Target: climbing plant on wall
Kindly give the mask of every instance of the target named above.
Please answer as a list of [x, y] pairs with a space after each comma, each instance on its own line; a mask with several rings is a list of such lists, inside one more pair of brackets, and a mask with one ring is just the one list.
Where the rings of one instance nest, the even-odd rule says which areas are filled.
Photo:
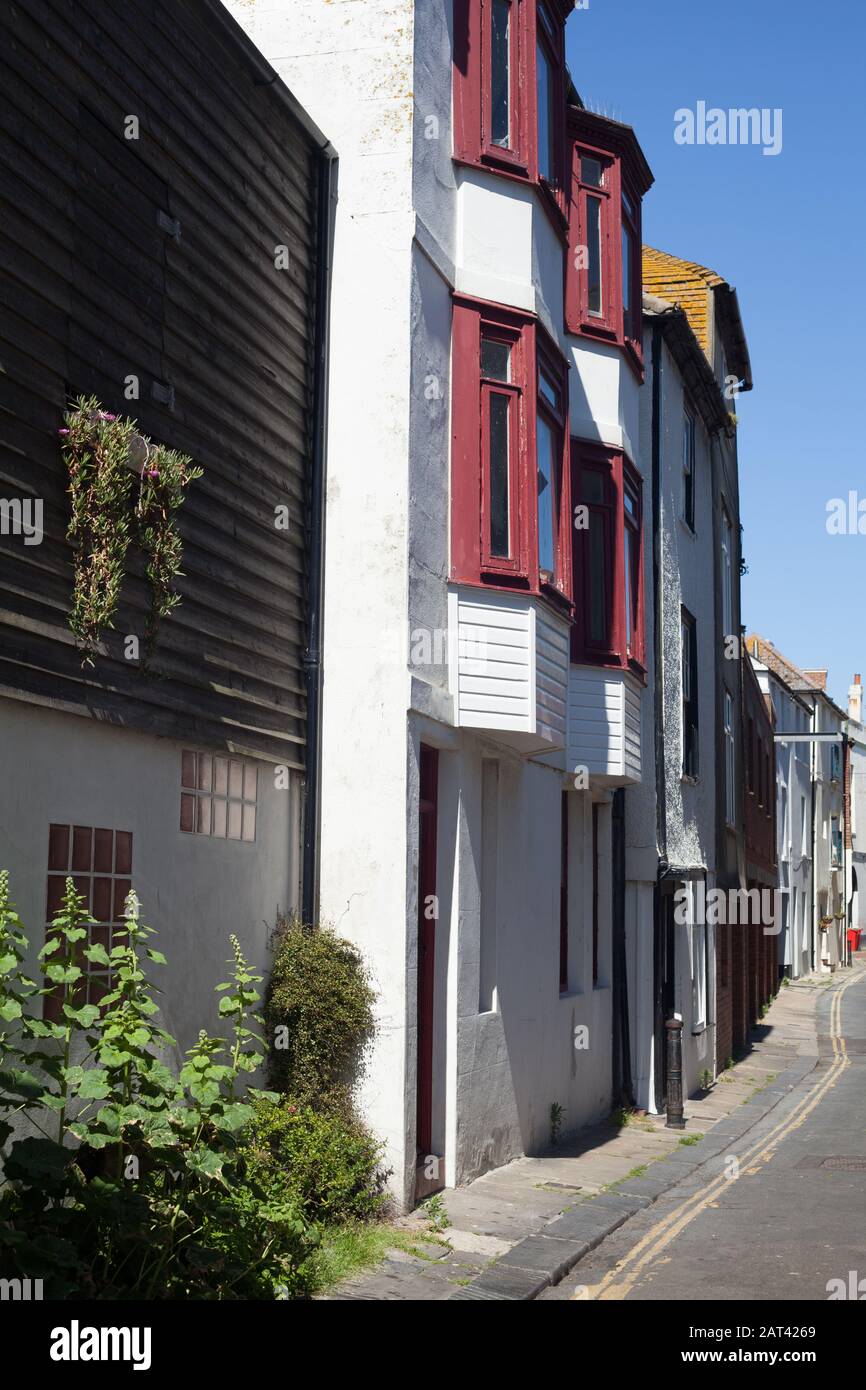
[[182, 545], [176, 518], [189, 484], [203, 475], [188, 456], [152, 442], [138, 432], [135, 422], [104, 411], [95, 397], [80, 397], [66, 415], [60, 443], [68, 473], [71, 514], [67, 537], [75, 547], [73, 603], [68, 621], [85, 663], [92, 665], [104, 630], [113, 626], [130, 545], [135, 544], [143, 554], [149, 590], [149, 605], [144, 634], [144, 664], [154, 651], [161, 621], [181, 602], [175, 582], [181, 573]]

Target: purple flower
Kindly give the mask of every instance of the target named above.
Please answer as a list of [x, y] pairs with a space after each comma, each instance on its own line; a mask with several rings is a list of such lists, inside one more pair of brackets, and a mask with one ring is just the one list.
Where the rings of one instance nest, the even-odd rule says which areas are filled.
[[154, 467], [147, 470], [148, 477], [153, 478], [159, 478], [159, 470]]
[[105, 421], [115, 421], [118, 417], [114, 414], [109, 413], [100, 411], [98, 414], [99, 418]]
[[71, 431], [67, 428], [62, 428], [58, 430], [58, 435], [68, 435]]

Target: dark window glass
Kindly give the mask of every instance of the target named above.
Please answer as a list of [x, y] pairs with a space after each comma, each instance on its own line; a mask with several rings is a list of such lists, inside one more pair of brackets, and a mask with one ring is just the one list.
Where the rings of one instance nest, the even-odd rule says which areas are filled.
[[510, 0], [493, 0], [492, 12], [491, 57], [491, 143], [507, 149], [510, 145], [510, 81], [511, 5]]
[[605, 643], [607, 639], [607, 608], [606, 591], [607, 569], [605, 531], [604, 518], [597, 513], [591, 513], [589, 519], [588, 537], [589, 547], [589, 618], [590, 640], [595, 643]]
[[509, 397], [492, 391], [489, 398], [490, 482], [490, 551], [492, 556], [500, 558], [510, 557], [509, 436]]
[[543, 416], [539, 415], [537, 422], [537, 464], [539, 569], [548, 571], [552, 575], [555, 571], [555, 531], [556, 501], [554, 481], [556, 476], [555, 449], [555, 434]]
[[603, 166], [599, 160], [588, 156], [581, 156], [581, 181], [587, 185], [599, 188], [603, 186]]
[[544, 45], [540, 41], [537, 45], [537, 101], [539, 174], [549, 182], [554, 182], [555, 174], [554, 145], [554, 124], [553, 104], [554, 82], [553, 68]]
[[628, 338], [634, 338], [633, 318], [633, 241], [631, 232], [624, 226], [622, 230], [622, 274], [623, 296], [623, 327], [624, 335]]
[[481, 373], [484, 378], [506, 382], [510, 381], [510, 345], [485, 336], [482, 340], [481, 359]]
[[587, 239], [588, 303], [588, 311], [591, 315], [600, 317], [602, 313], [602, 262], [601, 239], [601, 200], [595, 197], [586, 197]]

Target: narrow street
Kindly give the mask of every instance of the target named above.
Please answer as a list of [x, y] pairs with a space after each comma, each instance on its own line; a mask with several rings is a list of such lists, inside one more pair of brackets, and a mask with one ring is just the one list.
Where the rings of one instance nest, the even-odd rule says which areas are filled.
[[866, 972], [860, 972], [830, 987], [818, 1007], [819, 1062], [812, 1072], [742, 1140], [613, 1233], [559, 1285], [542, 1293], [539, 1300], [649, 1300], [730, 1301], [827, 1300], [829, 1280], [843, 1280], [847, 1291], [850, 1271], [866, 1274], [862, 1221], [866, 1184]]

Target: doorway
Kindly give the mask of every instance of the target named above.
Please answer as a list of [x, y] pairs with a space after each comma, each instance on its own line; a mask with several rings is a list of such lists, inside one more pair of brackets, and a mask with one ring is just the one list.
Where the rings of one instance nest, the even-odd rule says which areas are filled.
[[436, 920], [438, 916], [438, 902], [436, 890], [438, 775], [438, 750], [422, 744], [420, 750], [418, 902], [418, 967], [416, 1097], [416, 1168], [415, 1197], [416, 1201], [444, 1187], [443, 1157], [433, 1153], [433, 1083]]

